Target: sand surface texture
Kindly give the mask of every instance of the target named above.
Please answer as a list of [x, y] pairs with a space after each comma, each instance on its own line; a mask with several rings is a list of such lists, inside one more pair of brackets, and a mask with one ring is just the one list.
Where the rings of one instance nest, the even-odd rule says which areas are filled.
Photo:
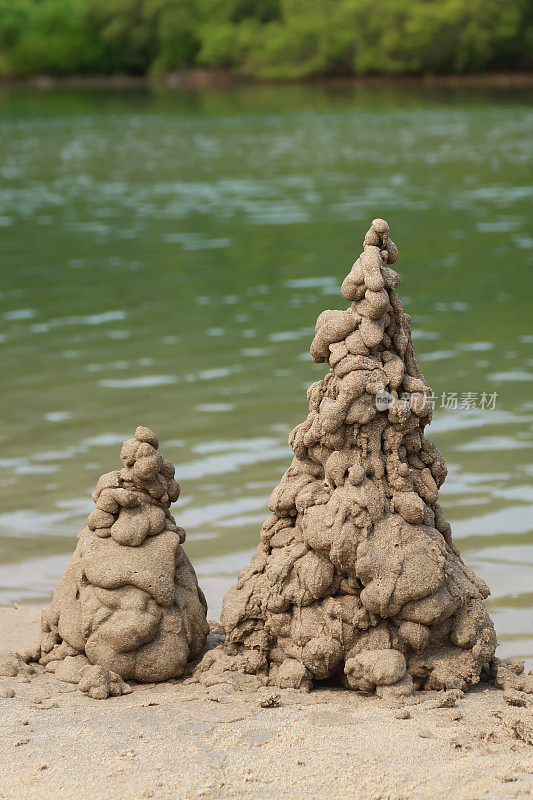
[[[266, 800], [341, 800], [392, 800], [420, 798], [467, 800], [531, 797], [533, 792], [533, 723], [531, 707], [509, 705], [502, 691], [482, 684], [450, 706], [438, 707], [438, 703], [454, 702], [448, 692], [418, 692], [415, 703], [409, 698], [396, 704], [343, 689], [317, 689], [309, 694], [267, 686], [256, 692], [233, 691], [228, 683], [207, 688], [178, 681], [146, 685], [132, 683], [133, 693], [101, 702], [87, 697], [48, 672], [31, 678], [0, 676], [0, 799], [53, 800], [172, 798], [230, 798]], [[19, 649], [39, 640], [39, 612], [20, 609], [1, 609], [0, 614], [0, 653]]]

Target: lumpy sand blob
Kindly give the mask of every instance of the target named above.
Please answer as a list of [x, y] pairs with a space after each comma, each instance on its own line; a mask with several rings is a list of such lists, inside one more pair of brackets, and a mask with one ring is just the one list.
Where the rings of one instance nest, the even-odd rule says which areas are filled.
[[169, 508], [180, 495], [180, 487], [174, 479], [174, 466], [158, 452], [158, 440], [150, 428], [138, 427], [133, 438], [123, 443], [121, 454], [123, 468], [101, 476], [92, 497], [97, 507], [88, 515], [87, 526], [78, 534], [78, 545], [57, 587], [50, 605], [43, 610], [40, 661], [59, 678], [76, 683], [81, 690], [95, 697], [124, 693], [128, 688], [122, 679], [146, 682], [162, 681], [181, 676], [188, 661], [196, 657], [204, 647], [209, 629], [206, 619], [206, 604], [193, 568], [182, 547], [186, 532], [177, 526]]

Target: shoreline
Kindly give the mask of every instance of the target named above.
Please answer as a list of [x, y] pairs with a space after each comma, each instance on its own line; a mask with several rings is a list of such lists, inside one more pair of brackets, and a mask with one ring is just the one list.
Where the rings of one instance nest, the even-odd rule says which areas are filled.
[[[3, 743], [0, 753], [0, 799], [7, 800], [139, 800], [143, 798], [223, 800], [387, 800], [475, 800], [483, 796], [503, 800], [527, 796], [533, 789], [532, 751], [533, 719], [531, 709], [506, 704], [502, 690], [481, 684], [455, 702], [443, 702], [444, 692], [420, 692], [400, 705], [335, 687], [315, 689], [309, 694], [271, 687], [250, 691], [224, 683], [208, 687], [178, 680], [157, 684], [133, 684], [131, 694], [95, 701], [46, 672], [31, 678], [0, 677], [0, 733]], [[0, 651], [17, 650], [39, 640], [39, 611], [20, 608], [0, 608]]]
[[296, 80], [286, 79], [261, 79], [243, 76], [228, 70], [202, 69], [191, 69], [172, 73], [160, 77], [120, 75], [92, 76], [74, 76], [58, 77], [45, 75], [22, 77], [0, 77], [0, 89], [17, 88], [28, 88], [44, 90], [55, 89], [157, 89], [165, 88], [177, 90], [220, 89], [272, 86], [320, 86], [336, 89], [355, 87], [397, 88], [432, 88], [439, 89], [476, 88], [509, 89], [533, 88], [533, 73], [487, 73], [467, 75], [441, 75], [357, 76], [319, 76]]

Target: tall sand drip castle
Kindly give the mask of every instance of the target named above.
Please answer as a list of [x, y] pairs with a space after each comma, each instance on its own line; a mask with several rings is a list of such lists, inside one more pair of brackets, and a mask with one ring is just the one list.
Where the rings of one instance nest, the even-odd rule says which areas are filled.
[[102, 475], [92, 496], [97, 508], [89, 514], [86, 527], [78, 534], [78, 545], [57, 587], [51, 604], [43, 610], [40, 662], [62, 679], [79, 684], [79, 688], [95, 697], [120, 694], [129, 689], [120, 678], [147, 682], [160, 681], [181, 676], [189, 659], [195, 659], [204, 647], [209, 629], [206, 619], [207, 607], [193, 568], [181, 546], [186, 532], [177, 525], [168, 508], [179, 497], [180, 487], [174, 479], [174, 466], [158, 453], [158, 440], [150, 428], [137, 427], [134, 438], [124, 442], [121, 453], [123, 468]]
[[478, 682], [483, 665], [492, 660], [496, 645], [495, 631], [482, 601], [490, 594], [486, 585], [463, 562], [438, 502], [438, 491], [447, 474], [444, 459], [434, 444], [423, 436], [432, 414], [431, 393], [414, 357], [409, 318], [396, 291], [400, 278], [391, 267], [399, 255], [385, 220], [375, 219], [365, 237], [363, 251], [342, 284], [342, 295], [351, 305], [345, 310], [326, 310], [319, 316], [311, 349], [313, 361], [329, 363], [329, 373], [308, 389], [309, 415], [289, 436], [295, 458], [268, 502], [271, 514], [263, 525], [255, 555], [225, 597], [221, 619], [226, 635], [225, 648], [207, 653], [199, 669], [208, 672], [230, 669], [255, 674], [278, 686], [310, 688], [314, 681], [336, 678], [352, 689], [403, 696], [415, 689], [465, 688]]

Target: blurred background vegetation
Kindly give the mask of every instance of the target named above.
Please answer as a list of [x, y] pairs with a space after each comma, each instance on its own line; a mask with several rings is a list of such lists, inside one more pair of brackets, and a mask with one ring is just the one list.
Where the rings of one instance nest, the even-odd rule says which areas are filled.
[[333, 75], [464, 74], [496, 70], [531, 70], [533, 49], [531, 0], [0, 0], [0, 76], [11, 77], [46, 74], [55, 76], [124, 74], [156, 76], [196, 67], [227, 69], [254, 78], [289, 79]]

